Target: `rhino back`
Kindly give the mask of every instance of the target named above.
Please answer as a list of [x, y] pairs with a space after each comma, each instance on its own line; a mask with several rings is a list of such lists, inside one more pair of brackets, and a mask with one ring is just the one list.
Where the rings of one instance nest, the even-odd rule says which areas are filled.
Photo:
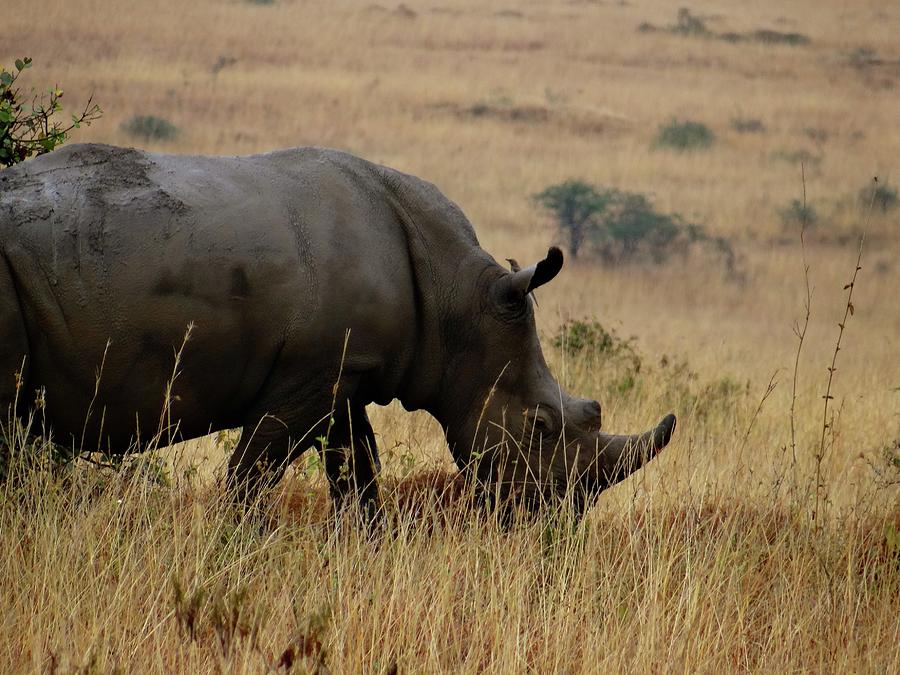
[[110, 406], [121, 405], [124, 428], [133, 424], [132, 408], [147, 415], [159, 410], [162, 393], [188, 326], [194, 326], [179, 380], [179, 404], [188, 418], [217, 426], [234, 425], [270, 377], [295, 377], [338, 354], [347, 329], [356, 335], [348, 366], [377, 371], [401, 359], [412, 296], [402, 234], [389, 203], [380, 194], [379, 179], [360, 161], [330, 151], [303, 149], [242, 158], [168, 156], [112, 147], [74, 145], [0, 173], [0, 244], [15, 273], [31, 344], [33, 374], [56, 400], [81, 401], [64, 412], [66, 426], [79, 429], [102, 362], [102, 395]]

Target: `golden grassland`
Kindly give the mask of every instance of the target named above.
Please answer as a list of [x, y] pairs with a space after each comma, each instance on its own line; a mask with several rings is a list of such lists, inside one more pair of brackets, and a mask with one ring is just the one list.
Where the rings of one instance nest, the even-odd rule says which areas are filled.
[[[106, 114], [72, 137], [181, 153], [244, 154], [303, 144], [339, 147], [431, 180], [468, 213], [485, 248], [498, 259], [533, 260], [559, 237], [530, 195], [570, 177], [650, 195], [660, 210], [678, 213], [733, 243], [743, 278], [729, 278], [718, 258], [699, 251], [662, 265], [569, 264], [540, 294], [539, 322], [549, 362], [565, 388], [602, 400], [606, 427], [625, 432], [645, 428], [670, 409], [680, 416], [674, 442], [648, 468], [606, 494], [580, 525], [552, 517], [504, 531], [460, 496], [437, 424], [393, 406], [372, 411], [385, 462], [382, 490], [393, 528], [374, 541], [351, 528], [336, 532], [328, 524], [326, 490], [315, 465], [307, 462], [283, 483], [270, 527], [263, 533], [223, 512], [215, 475], [231, 436], [191, 444], [169, 464], [167, 486], [136, 470], [113, 475], [81, 465], [61, 476], [32, 471], [4, 491], [0, 514], [0, 661], [14, 671], [258, 672], [289, 667], [337, 672], [777, 671], [890, 672], [900, 671], [900, 515], [897, 468], [885, 455], [900, 441], [900, 213], [859, 208], [858, 195], [872, 180], [900, 184], [900, 8], [884, 2], [696, 2], [690, 7], [715, 33], [772, 29], [809, 35], [808, 45], [790, 46], [636, 31], [640, 23], [674, 24], [680, 2], [339, 2], [278, 0], [270, 6], [235, 0], [141, 3], [39, 0], [4, 12], [0, 64], [28, 54], [36, 61], [24, 84], [63, 86], [72, 111], [92, 93]], [[594, 319], [636, 341], [641, 373], [609, 355], [565, 352], [550, 341], [565, 319]], [[704, 121], [718, 137], [710, 150], [686, 154], [650, 148], [658, 126], [674, 118]], [[801, 252], [798, 228], [783, 225], [779, 212], [804, 193], [797, 153], [806, 153], [806, 194], [821, 216]], [[121, 126], [134, 115], [157, 115], [177, 125], [181, 134], [167, 142], [131, 138]], [[825, 415], [823, 397], [862, 232], [867, 239]], [[800, 359], [793, 325], [805, 319], [804, 258], [808, 263], [813, 299]], [[760, 119], [766, 131], [739, 134], [734, 118]], [[824, 448], [817, 507], [814, 457]]]

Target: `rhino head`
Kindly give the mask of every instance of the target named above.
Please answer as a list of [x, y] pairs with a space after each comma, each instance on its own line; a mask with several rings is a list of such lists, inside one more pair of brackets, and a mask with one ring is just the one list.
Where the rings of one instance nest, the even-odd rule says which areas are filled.
[[457, 465], [474, 473], [487, 494], [505, 501], [510, 497], [529, 506], [560, 499], [571, 499], [578, 510], [585, 509], [596, 495], [639, 469], [669, 442], [675, 426], [675, 416], [669, 414], [650, 430], [640, 435], [615, 435], [602, 432], [601, 403], [573, 396], [563, 391], [546, 364], [537, 335], [530, 292], [556, 277], [564, 262], [561, 250], [551, 247], [545, 259], [528, 268], [508, 272], [492, 261], [480, 263], [480, 272], [457, 277], [478, 280], [463, 293], [471, 303], [473, 298], [481, 306], [474, 321], [470, 310], [464, 329], [456, 328], [452, 339], [465, 346], [447, 363], [444, 396], [450, 402], [438, 417], [444, 426]]

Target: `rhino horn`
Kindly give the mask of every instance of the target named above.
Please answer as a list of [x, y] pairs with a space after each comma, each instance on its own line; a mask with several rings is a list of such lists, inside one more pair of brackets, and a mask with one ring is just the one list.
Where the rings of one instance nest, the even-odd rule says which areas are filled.
[[611, 435], [600, 433], [598, 441], [598, 461], [601, 482], [606, 486], [610, 486], [624, 479], [639, 469], [669, 443], [676, 425], [676, 417], [670, 413], [652, 429], [640, 435]]

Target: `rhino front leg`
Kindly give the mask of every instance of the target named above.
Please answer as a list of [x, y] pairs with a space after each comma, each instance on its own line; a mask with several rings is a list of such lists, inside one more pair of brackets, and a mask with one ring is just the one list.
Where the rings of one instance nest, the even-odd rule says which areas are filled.
[[380, 464], [375, 436], [363, 405], [350, 403], [347, 410], [336, 416], [323, 451], [323, 457], [336, 515], [346, 507], [348, 497], [355, 497], [362, 518], [370, 525], [377, 521], [379, 510], [376, 474]]

